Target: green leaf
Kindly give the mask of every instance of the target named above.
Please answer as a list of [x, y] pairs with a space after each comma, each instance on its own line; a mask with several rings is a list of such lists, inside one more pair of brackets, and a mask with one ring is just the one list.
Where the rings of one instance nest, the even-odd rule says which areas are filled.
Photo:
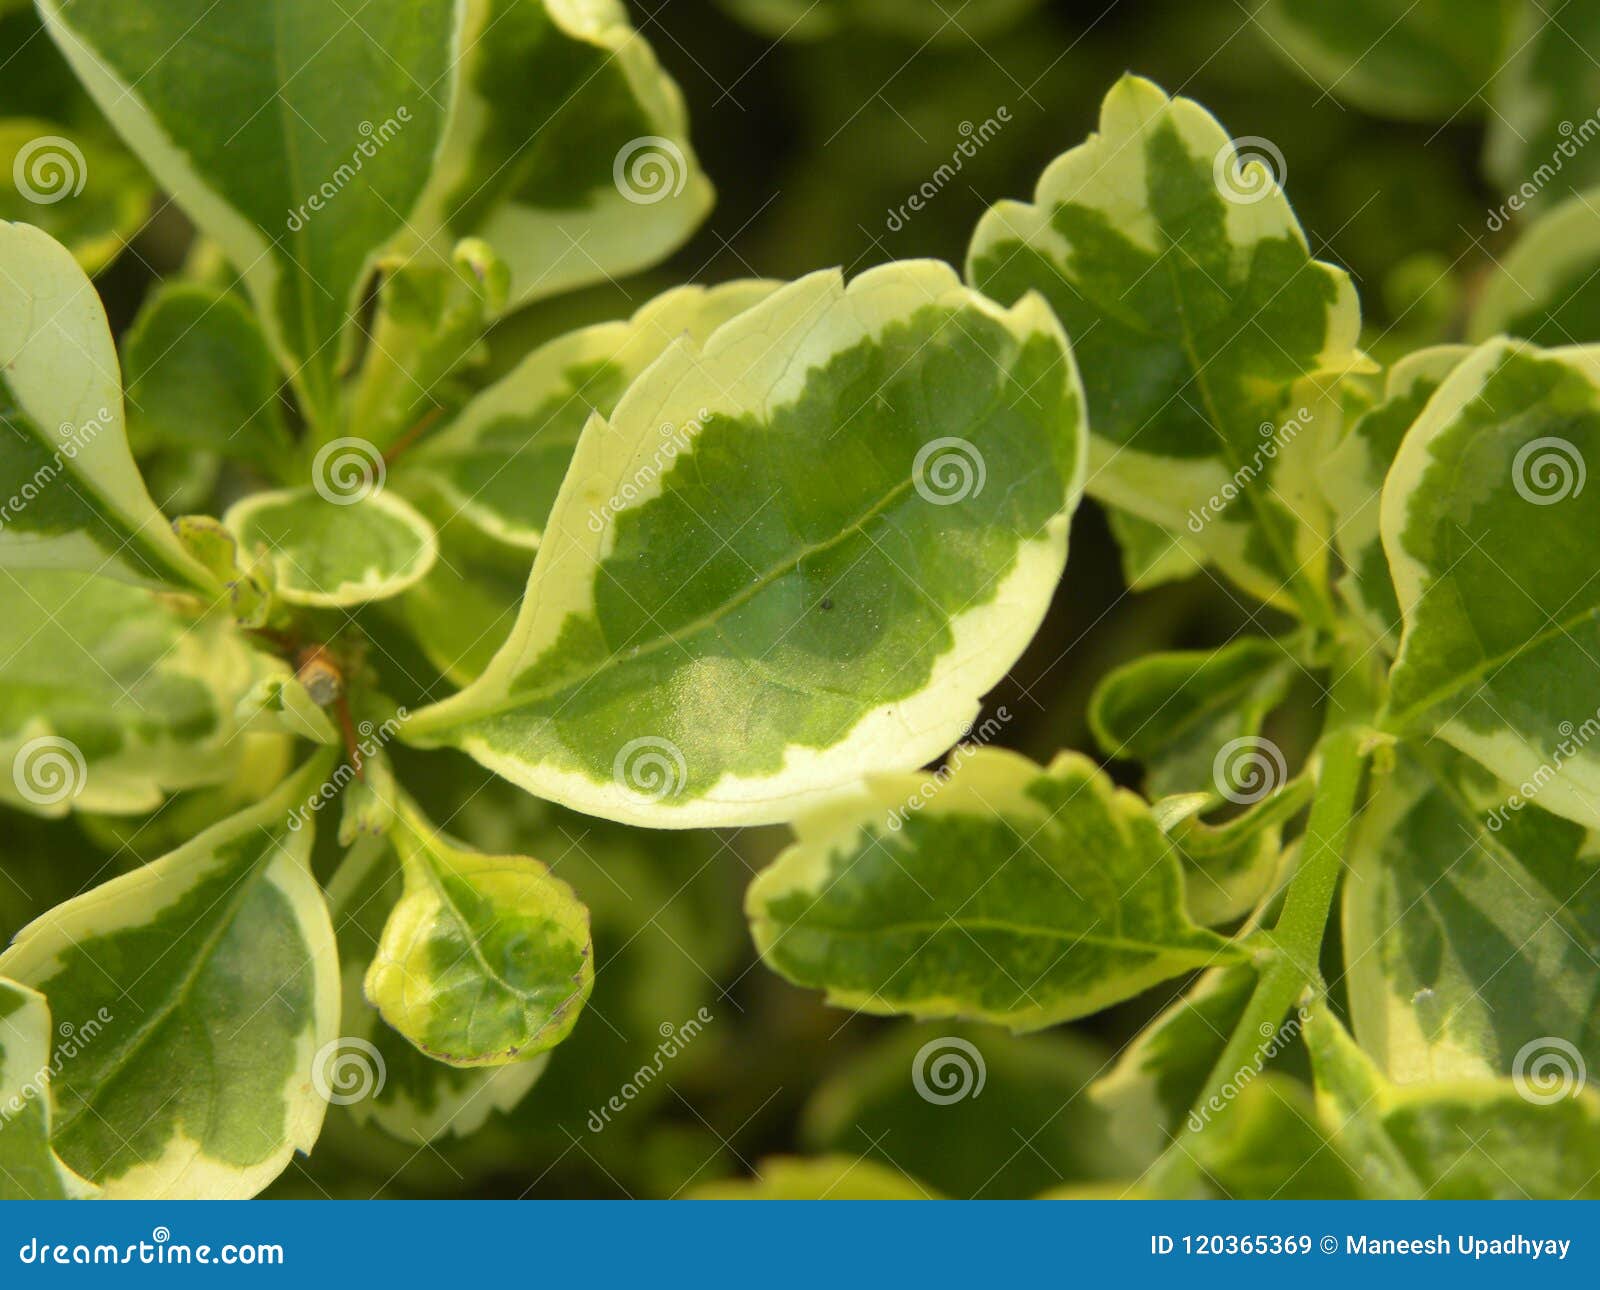
[[252, 1196], [284, 1168], [295, 1151], [311, 1149], [327, 1104], [312, 1086], [313, 1054], [336, 1037], [339, 985], [334, 937], [320, 891], [309, 871], [308, 798], [327, 772], [329, 760], [319, 757], [258, 805], [211, 828], [163, 858], [64, 903], [23, 929], [0, 959], [0, 972], [40, 991], [58, 1022], [51, 1087], [57, 1110], [52, 1142], [65, 1163], [116, 1197], [223, 1198]]
[[512, 631], [526, 580], [525, 569], [513, 574], [478, 549], [483, 541], [460, 540], [468, 525], [459, 514], [450, 518], [438, 530], [440, 556], [427, 576], [385, 605], [400, 621], [431, 664], [455, 686], [465, 686], [481, 676]]
[[145, 585], [207, 590], [207, 576], [181, 549], [149, 495], [127, 446], [117, 357], [99, 297], [68, 251], [46, 234], [28, 225], [0, 223], [0, 566], [72, 568]]
[[369, 269], [380, 249], [403, 230], [431, 172], [453, 90], [459, 8], [452, 0], [417, 0], [403, 6], [365, 4], [358, 17], [315, 0], [268, 0], [244, 6], [173, 0], [132, 10], [115, 0], [40, 0], [40, 13], [71, 65], [135, 153], [241, 273], [262, 315], [269, 338], [314, 420], [324, 424], [334, 415], [337, 371], [348, 354], [348, 328]]
[[1288, 643], [1245, 635], [1214, 651], [1187, 651], [1149, 654], [1115, 669], [1100, 682], [1090, 700], [1089, 721], [1099, 743], [1109, 756], [1138, 761], [1146, 766], [1146, 790], [1152, 797], [1191, 792], [1219, 793], [1236, 802], [1256, 801], [1286, 780], [1286, 767], [1275, 746], [1257, 737], [1267, 714], [1281, 702], [1300, 667]]
[[588, 913], [567, 884], [553, 877], [544, 865], [525, 857], [484, 855], [454, 846], [403, 800], [394, 839], [404, 873], [404, 895], [391, 913], [365, 980], [365, 993], [386, 1020], [427, 1055], [459, 1067], [492, 1066], [531, 1059], [555, 1046], [569, 1033], [592, 989], [594, 972]]
[[1338, 1124], [1341, 1147], [1360, 1171], [1370, 1194], [1381, 1196], [1414, 1193], [1429, 1199], [1594, 1199], [1600, 1196], [1600, 1098], [1570, 1072], [1556, 1096], [1527, 1097], [1527, 1089], [1507, 1080], [1454, 1080], [1399, 1087], [1386, 1083], [1326, 1009], [1320, 1009], [1305, 1026], [1326, 1117]]
[[965, 0], [957, 11], [919, 0], [720, 0], [730, 14], [770, 38], [786, 40], [817, 40], [855, 29], [870, 33], [882, 33], [912, 41], [919, 50], [927, 45], [958, 45], [1003, 33], [1039, 7], [1040, 0]]
[[80, 574], [37, 569], [0, 576], [0, 799], [36, 814], [60, 816], [71, 810], [131, 814], [156, 809], [168, 792], [222, 782], [232, 773], [246, 751], [235, 706], [257, 681], [283, 667], [249, 648], [220, 615], [197, 616], [137, 588]]
[[703, 219], [713, 201], [713, 189], [694, 160], [681, 94], [615, 0], [469, 0], [461, 34], [461, 91], [440, 156], [440, 168], [416, 225], [444, 228], [450, 241], [474, 235], [490, 243], [511, 269], [511, 307], [603, 279], [620, 277], [656, 263], [678, 247]]
[[1217, 1128], [1200, 1133], [1189, 1149], [1208, 1186], [1221, 1198], [1240, 1200], [1356, 1200], [1365, 1194], [1364, 1180], [1345, 1144], [1319, 1122], [1311, 1097], [1299, 1081], [1269, 1071], [1242, 1085]]
[[1591, 825], [1600, 825], [1600, 747], [1572, 734], [1578, 725], [1590, 731], [1600, 708], [1600, 615], [1600, 585], [1592, 576], [1592, 535], [1600, 529], [1600, 488], [1584, 488], [1590, 461], [1600, 461], [1600, 350], [1576, 349], [1541, 352], [1516, 341], [1487, 342], [1456, 368], [1427, 404], [1406, 438], [1383, 487], [1382, 533], [1405, 626], [1391, 678], [1386, 728], [1436, 734], [1512, 785], [1531, 784], [1543, 808]]
[[500, 1067], [458, 1068], [428, 1057], [383, 1021], [364, 995], [362, 983], [378, 950], [388, 912], [402, 897], [399, 862], [389, 842], [367, 837], [351, 849], [327, 889], [338, 938], [343, 987], [342, 1050], [330, 1074], [336, 1074], [342, 1057], [344, 1087], [337, 1100], [361, 1125], [371, 1123], [405, 1143], [430, 1142], [446, 1136], [467, 1136], [482, 1126], [493, 1112], [509, 1110], [525, 1096], [545, 1070], [548, 1055]]
[[1600, 189], [1589, 189], [1559, 203], [1528, 225], [1505, 254], [1493, 261], [1484, 279], [1468, 327], [1470, 336], [1479, 342], [1503, 333], [1548, 346], [1600, 343], [1600, 282], [1595, 281], [1600, 267]]
[[1106, 506], [1108, 525], [1118, 543], [1125, 583], [1130, 591], [1142, 591], [1195, 575], [1204, 567], [1204, 560], [1186, 548], [1180, 536], [1119, 507]]
[[[719, 326], [776, 291], [777, 283], [750, 279], [710, 288], [687, 286], [658, 297], [625, 322], [606, 323], [573, 332], [539, 347], [504, 377], [471, 401], [448, 427], [429, 437], [395, 473], [397, 487], [422, 485], [436, 491], [450, 507], [497, 540], [531, 551], [536, 549], [580, 437], [592, 414], [609, 419], [626, 390], [666, 349], [681, 338], [701, 346]], [[657, 448], [662, 470], [681, 452], [687, 453], [699, 425], [663, 425]]]
[[757, 1164], [754, 1178], [729, 1180], [697, 1186], [687, 1194], [691, 1200], [908, 1200], [937, 1199], [936, 1194], [911, 1177], [876, 1162], [844, 1156], [824, 1156], [814, 1158], [766, 1157]]
[[279, 402], [280, 375], [255, 315], [238, 296], [193, 284], [171, 282], [149, 295], [122, 346], [131, 435], [142, 444], [209, 453], [250, 463], [276, 474], [291, 447]]
[[223, 518], [246, 553], [266, 553], [274, 569], [276, 594], [287, 603], [323, 607], [344, 607], [395, 596], [425, 577], [437, 558], [436, 535], [431, 525], [408, 502], [379, 488], [359, 497], [344, 497], [329, 487], [254, 493], [235, 504]]
[[1591, 883], [1596, 871], [1593, 839], [1582, 827], [1530, 804], [1508, 805], [1505, 788], [1460, 755], [1438, 748], [1405, 754], [1366, 810], [1352, 846], [1343, 900], [1344, 939], [1352, 1023], [1361, 1045], [1400, 1084], [1461, 1077], [1525, 1075], [1546, 1049], [1600, 1071], [1600, 987], [1592, 957], [1600, 941], [1600, 887]]
[[76, 128], [36, 118], [10, 117], [0, 120], [0, 174], [13, 177], [13, 184], [0, 184], [0, 221], [14, 220], [36, 225], [69, 249], [86, 273], [95, 274], [112, 261], [143, 225], [155, 195], [142, 170], [111, 141], [101, 141]]
[[1380, 532], [1380, 505], [1384, 481], [1405, 436], [1433, 393], [1468, 352], [1467, 346], [1447, 345], [1415, 351], [1388, 371], [1382, 399], [1356, 419], [1347, 437], [1327, 456], [1321, 486], [1336, 519], [1335, 545], [1345, 570], [1339, 584], [1340, 594], [1369, 634], [1392, 654], [1399, 640], [1400, 613]]
[[1179, 534], [1187, 550], [1213, 563], [1254, 595], [1316, 620], [1326, 618], [1323, 572], [1326, 523], [1314, 481], [1323, 448], [1334, 436], [1331, 412], [1301, 378], [1346, 372], [1364, 361], [1355, 349], [1360, 317], [1355, 292], [1345, 273], [1311, 258], [1304, 236], [1279, 188], [1283, 175], [1265, 164], [1251, 139], [1234, 142], [1204, 109], [1136, 77], [1123, 77], [1103, 102], [1098, 133], [1047, 167], [1032, 203], [1001, 202], [982, 218], [968, 253], [968, 280], [996, 300], [1011, 301], [1034, 288], [1045, 295], [1073, 340], [1084, 379], [1092, 437], [1090, 487], [1095, 497]]
[[1138, 1162], [1153, 1161], [1178, 1133], [1238, 1023], [1257, 982], [1257, 971], [1246, 963], [1204, 972], [1189, 990], [1155, 1018], [1122, 1050], [1114, 1066], [1090, 1087], [1090, 1098], [1110, 1116], [1110, 1131], [1117, 1144]]
[[751, 884], [746, 903], [754, 939], [769, 967], [799, 985], [825, 989], [829, 1003], [872, 1013], [906, 1013], [919, 1017], [957, 1016], [1032, 1029], [1091, 1014], [1185, 971], [1238, 956], [1226, 940], [1193, 925], [1183, 909], [1179, 861], [1142, 800], [1118, 789], [1085, 758], [1064, 752], [1046, 769], [1014, 754], [979, 748], [962, 756], [954, 772], [938, 777], [876, 774], [863, 790], [841, 798], [796, 822], [797, 841]]
[[[808, 1099], [801, 1118], [800, 1141], [809, 1152], [824, 1154], [864, 1150], [869, 1157], [917, 1178], [945, 1195], [974, 1199], [1024, 1198], [1066, 1181], [1113, 1176], [1127, 1164], [1106, 1138], [1102, 1114], [1081, 1094], [1104, 1062], [1103, 1049], [1083, 1037], [1066, 1032], [1015, 1037], [991, 1027], [940, 1024], [896, 1025], [833, 1069]], [[1019, 1144], [1028, 1141], [1029, 1150], [997, 1150], [997, 1143]]]
[[1186, 907], [1196, 921], [1207, 927], [1232, 922], [1256, 909], [1272, 889], [1273, 879], [1285, 864], [1281, 826], [1307, 804], [1316, 783], [1309, 773], [1273, 785], [1282, 768], [1281, 755], [1270, 741], [1247, 739], [1217, 759], [1222, 783], [1238, 783], [1239, 800], [1250, 802], [1247, 809], [1216, 825], [1202, 821], [1200, 815], [1217, 803], [1213, 793], [1184, 794], [1158, 799], [1151, 808], [1158, 823], [1178, 851], [1184, 874]]
[[47, 1001], [41, 994], [9, 980], [0, 980], [0, 1200], [35, 1200], [80, 1198], [93, 1194], [96, 1189], [65, 1166], [51, 1148], [50, 1062], [55, 1034]]
[[1488, 227], [1495, 232], [1516, 213], [1539, 204], [1554, 202], [1600, 181], [1600, 151], [1590, 147], [1600, 129], [1595, 107], [1600, 101], [1600, 72], [1589, 53], [1600, 44], [1600, 7], [1581, 2], [1553, 10], [1537, 4], [1524, 4], [1508, 42], [1504, 64], [1491, 87], [1485, 167], [1508, 199], [1489, 215]]
[[1353, 0], [1334, 6], [1319, 0], [1267, 0], [1252, 15], [1273, 45], [1294, 65], [1334, 95], [1369, 112], [1407, 120], [1451, 120], [1478, 113], [1482, 96], [1499, 70], [1518, 5], [1510, 0]]
[[[1059, 578], [1084, 466], [1082, 404], [1070, 352], [1052, 315], [1035, 297], [1006, 312], [961, 286], [945, 265], [908, 261], [872, 270], [846, 288], [837, 273], [819, 273], [782, 289], [720, 328], [704, 346], [676, 343], [633, 385], [610, 418], [589, 421], [538, 552], [515, 631], [482, 677], [455, 698], [415, 715], [405, 733], [415, 743], [455, 745], [530, 792], [598, 815], [665, 828], [782, 820], [870, 769], [916, 767], [951, 745], [975, 719], [981, 695], [1001, 678], [1037, 628]], [[688, 451], [663, 453], [663, 424], [687, 433]]]
[[493, 249], [478, 239], [466, 239], [455, 247], [447, 263], [423, 256], [411, 261], [387, 261], [370, 341], [356, 385], [350, 392], [350, 424], [360, 427], [365, 440], [381, 450], [400, 450], [461, 398], [455, 372], [480, 363], [485, 353], [483, 334], [494, 314], [503, 309], [509, 289], [509, 271]]

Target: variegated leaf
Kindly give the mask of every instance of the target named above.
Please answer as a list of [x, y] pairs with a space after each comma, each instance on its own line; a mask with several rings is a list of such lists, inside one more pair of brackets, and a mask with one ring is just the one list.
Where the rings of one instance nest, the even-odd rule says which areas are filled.
[[247, 556], [264, 555], [272, 563], [276, 595], [286, 603], [322, 607], [344, 607], [395, 596], [425, 577], [438, 557], [434, 528], [409, 504], [392, 493], [379, 490], [352, 500], [318, 488], [254, 493], [234, 505], [223, 519]]
[[[957, 740], [1038, 626], [1061, 572], [1084, 461], [1082, 400], [1069, 350], [1050, 311], [1032, 296], [1007, 312], [962, 287], [945, 265], [911, 261], [877, 268], [845, 287], [837, 273], [818, 273], [777, 292], [718, 329], [703, 346], [678, 341], [636, 381], [610, 418], [589, 421], [538, 551], [515, 631], [481, 678], [455, 698], [413, 716], [405, 736], [424, 745], [453, 744], [531, 792], [593, 813], [662, 828], [782, 820], [870, 769], [919, 766]], [[687, 451], [664, 452], [663, 424], [688, 443]]]
[[282, 665], [251, 649], [221, 614], [198, 615], [140, 589], [83, 574], [36, 570], [0, 574], [0, 799], [37, 814], [62, 816], [71, 810], [125, 814], [155, 810], [168, 792], [218, 783], [230, 777], [246, 751], [236, 706], [258, 681], [284, 672]]
[[1600, 990], [1593, 959], [1600, 944], [1600, 885], [1593, 882], [1600, 851], [1584, 828], [1518, 798], [1464, 757], [1438, 746], [1403, 755], [1362, 817], [1348, 860], [1350, 871], [1342, 900], [1351, 1020], [1362, 1046], [1397, 1084], [1529, 1073], [1532, 1065], [1566, 1053], [1570, 1062], [1600, 1071]]
[[714, 199], [711, 185], [700, 170], [688, 140], [683, 98], [617, 0], [466, 0], [461, 35], [461, 90], [440, 155], [440, 167], [415, 225], [445, 229], [446, 241], [477, 235], [492, 245], [511, 270], [510, 306], [647, 267], [676, 249], [703, 219]]
[[1537, 781], [1540, 807], [1600, 827], [1600, 746], [1573, 739], [1571, 732], [1600, 713], [1600, 584], [1593, 576], [1590, 546], [1600, 526], [1600, 489], [1585, 486], [1590, 462], [1600, 462], [1600, 349], [1539, 351], [1519, 342], [1493, 341], [1463, 360], [1433, 395], [1403, 442], [1383, 488], [1381, 528], [1405, 628], [1391, 677], [1387, 728], [1438, 735], [1511, 785]]
[[151, 499], [127, 445], [119, 364], [103, 308], [91, 283], [66, 249], [35, 227], [0, 222], [0, 566], [78, 569], [144, 585], [211, 591], [208, 577], [183, 551]]
[[1487, 272], [1469, 322], [1470, 337], [1481, 342], [1502, 333], [1549, 346], [1600, 343], [1600, 189], [1590, 189], [1571, 196], [1526, 226], [1505, 254], [1497, 258]]
[[0, 958], [0, 972], [42, 993], [57, 1023], [51, 1091], [58, 1111], [52, 1140], [63, 1161], [115, 1197], [222, 1198], [251, 1196], [279, 1174], [296, 1150], [310, 1150], [328, 1103], [315, 1086], [315, 1057], [337, 1035], [339, 986], [336, 947], [322, 894], [310, 873], [310, 798], [330, 763], [319, 757], [258, 805], [218, 824], [163, 858], [65, 902], [24, 928]]
[[960, 1016], [1029, 1030], [1099, 1011], [1172, 976], [1240, 955], [1227, 941], [1194, 925], [1184, 911], [1178, 857], [1140, 798], [1118, 789], [1080, 755], [1062, 754], [1047, 769], [1012, 753], [982, 748], [962, 755], [954, 772], [934, 778], [885, 774], [796, 822], [797, 841], [752, 883], [745, 903], [755, 941], [769, 967], [800, 985], [825, 989], [829, 1003], [864, 1011], [930, 1017]]
[[327, 889], [338, 938], [343, 986], [342, 1034], [345, 1038], [350, 1086], [342, 1103], [359, 1123], [371, 1123], [403, 1142], [415, 1143], [474, 1133], [495, 1112], [508, 1110], [522, 1099], [542, 1075], [549, 1056], [498, 1067], [460, 1068], [428, 1057], [386, 1023], [365, 996], [362, 982], [379, 947], [388, 913], [403, 896], [399, 861], [387, 839], [365, 838], [352, 847]]
[[1215, 564], [1253, 594], [1318, 621], [1328, 618], [1323, 572], [1326, 522], [1315, 481], [1322, 451], [1338, 434], [1309, 378], [1358, 367], [1356, 292], [1344, 272], [1313, 259], [1272, 167], [1245, 142], [1237, 146], [1203, 108], [1131, 75], [1118, 82], [1102, 105], [1099, 132], [1046, 168], [1032, 203], [1001, 202], [980, 221], [968, 253], [968, 279], [1001, 302], [1035, 289], [1044, 293], [1074, 341], [1085, 384], [1092, 437], [1089, 488], [1094, 496], [1178, 534], [1187, 550]]
[[52, 1110], [50, 1093], [51, 1059], [56, 1034], [46, 999], [34, 990], [0, 978], [0, 1200], [80, 1198], [94, 1194], [96, 1188], [64, 1165], [51, 1146]]
[[457, 0], [412, 0], [407, 5], [361, 2], [353, 12], [315, 0], [262, 0], [249, 4], [214, 5], [206, 0], [162, 0], [133, 9], [114, 0], [40, 0], [45, 24], [80, 78], [134, 152], [240, 272], [257, 305], [275, 349], [314, 420], [325, 426], [336, 416], [337, 376], [364, 280], [378, 252], [405, 227], [431, 173], [454, 87], [460, 19]]
[[1600, 1199], [1600, 1097], [1574, 1072], [1555, 1090], [1536, 1089], [1514, 1080], [1446, 1079], [1401, 1087], [1386, 1082], [1325, 1006], [1315, 1010], [1304, 1030], [1316, 1077], [1319, 1112], [1335, 1135], [1338, 1151], [1358, 1171], [1368, 1196], [1449, 1200]]
[[[574, 332], [543, 345], [465, 407], [449, 426], [430, 435], [394, 474], [398, 488], [425, 486], [436, 490], [448, 506], [498, 540], [530, 551], [536, 549], [580, 436], [591, 415], [609, 418], [631, 383], [676, 340], [703, 344], [720, 325], [771, 294], [779, 284], [751, 279], [709, 288], [686, 286], [657, 297], [627, 321], [601, 324]], [[661, 427], [660, 451], [667, 460], [689, 450], [689, 429], [668, 424]]]
[[1438, 386], [1469, 351], [1466, 346], [1446, 345], [1415, 351], [1388, 371], [1382, 399], [1356, 419], [1347, 437], [1328, 455], [1321, 477], [1323, 492], [1335, 515], [1335, 544], [1345, 569], [1338, 586], [1341, 594], [1366, 631], [1391, 654], [1399, 642], [1400, 613], [1380, 532], [1380, 508], [1384, 481], [1405, 436]]
[[394, 841], [402, 865], [404, 891], [387, 922], [365, 979], [365, 993], [386, 1021], [430, 1057], [461, 1067], [497, 1066], [532, 1059], [558, 1044], [570, 1031], [592, 988], [594, 971], [588, 912], [567, 884], [553, 877], [542, 863], [525, 857], [485, 855], [456, 846], [402, 799]]

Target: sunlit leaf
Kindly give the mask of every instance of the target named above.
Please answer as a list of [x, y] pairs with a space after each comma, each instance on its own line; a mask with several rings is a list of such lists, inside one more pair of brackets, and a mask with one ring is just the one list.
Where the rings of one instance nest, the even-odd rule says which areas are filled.
[[1034, 297], [1005, 312], [961, 286], [945, 265], [908, 261], [867, 272], [846, 288], [837, 273], [818, 273], [777, 292], [719, 329], [704, 346], [677, 342], [632, 386], [611, 417], [588, 422], [541, 543], [515, 630], [482, 677], [455, 698], [413, 716], [405, 736], [419, 744], [453, 744], [531, 792], [598, 815], [665, 828], [783, 819], [870, 769], [915, 767], [951, 745], [975, 719], [980, 696], [1002, 676], [1035, 631], [1059, 577], [1084, 462], [1082, 408], [1070, 353], [1050, 312]]
[[65, 248], [31, 225], [0, 223], [0, 567], [76, 569], [146, 585], [209, 590], [207, 576], [182, 550], [149, 495], [127, 445], [118, 361], [101, 303], [91, 283]]
[[798, 984], [826, 990], [829, 1003], [868, 1012], [967, 1017], [1030, 1030], [1094, 1012], [1193, 968], [1239, 956], [1227, 941], [1192, 924], [1183, 908], [1179, 859], [1141, 799], [1114, 788], [1085, 758], [1063, 753], [1047, 769], [1011, 753], [983, 748], [964, 755], [954, 772], [938, 780], [906, 775], [869, 776], [865, 790], [839, 799], [796, 823], [798, 841], [752, 883], [746, 905], [756, 943], [769, 967]]
[[1000, 202], [980, 222], [968, 253], [968, 279], [1002, 302], [1036, 289], [1046, 296], [1073, 341], [1084, 378], [1092, 436], [1089, 488], [1096, 497], [1172, 531], [1190, 552], [1211, 561], [1253, 594], [1315, 619], [1325, 618], [1323, 572], [1326, 523], [1314, 480], [1321, 451], [1332, 440], [1326, 411], [1303, 378], [1347, 371], [1363, 362], [1355, 348], [1360, 319], [1354, 290], [1345, 273], [1315, 259], [1280, 187], [1283, 166], [1253, 140], [1231, 141], [1217, 121], [1191, 100], [1170, 98], [1148, 81], [1124, 76], [1102, 104], [1099, 132], [1046, 168], [1032, 203]]

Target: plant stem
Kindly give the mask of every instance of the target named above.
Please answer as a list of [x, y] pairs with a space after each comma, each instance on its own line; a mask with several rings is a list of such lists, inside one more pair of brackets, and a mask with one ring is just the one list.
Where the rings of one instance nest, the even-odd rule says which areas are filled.
[[[1234, 1094], [1228, 1093], [1242, 1074], [1257, 1075], [1278, 1033], [1279, 1025], [1307, 987], [1320, 980], [1319, 956], [1368, 757], [1362, 720], [1369, 710], [1363, 686], [1358, 697], [1362, 668], [1351, 668], [1333, 689], [1326, 731], [1318, 747], [1322, 766], [1303, 842], [1299, 866], [1286, 894], [1283, 912], [1267, 938], [1261, 977], [1229, 1041], [1193, 1105], [1193, 1111], [1171, 1145], [1146, 1176], [1145, 1185], [1160, 1195], [1187, 1188], [1197, 1169], [1188, 1144], [1214, 1122], [1209, 1116], [1226, 1114]], [[1205, 1108], [1220, 1103], [1222, 1109], [1208, 1114]]]

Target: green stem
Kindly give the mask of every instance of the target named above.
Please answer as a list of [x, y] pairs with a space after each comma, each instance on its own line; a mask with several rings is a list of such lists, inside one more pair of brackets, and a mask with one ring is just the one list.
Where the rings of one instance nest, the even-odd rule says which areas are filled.
[[1216, 1115], [1226, 1115], [1235, 1083], [1245, 1071], [1255, 1076], [1276, 1039], [1279, 1025], [1307, 987], [1319, 981], [1322, 944], [1361, 787], [1367, 755], [1363, 719], [1369, 712], [1362, 668], [1353, 668], [1334, 686], [1327, 728], [1319, 747], [1321, 770], [1303, 842], [1299, 866], [1286, 894], [1283, 912], [1266, 939], [1261, 977], [1229, 1041], [1193, 1105], [1194, 1110], [1171, 1145], [1146, 1176], [1145, 1185], [1158, 1195], [1187, 1190], [1197, 1171], [1190, 1147], [1198, 1134], [1216, 1126]]

